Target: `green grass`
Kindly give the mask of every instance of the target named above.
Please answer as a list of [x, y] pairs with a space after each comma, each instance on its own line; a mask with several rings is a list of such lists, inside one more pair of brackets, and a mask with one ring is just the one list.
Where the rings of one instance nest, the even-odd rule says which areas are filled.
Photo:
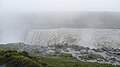
[[70, 61], [65, 59], [55, 58], [50, 58], [46, 57], [40, 60], [42, 61], [42, 62], [47, 64], [48, 66], [53, 67], [120, 67], [120, 66], [117, 66], [109, 64], [104, 64], [96, 63], [84, 62], [74, 61]]
[[49, 54], [45, 56], [48, 57], [59, 58], [69, 60], [76, 60], [76, 58], [71, 55], [73, 54], [69, 54], [62, 53], [58, 54]]
[[23, 47], [23, 45], [18, 45], [6, 44], [0, 44], [0, 51], [4, 51], [13, 50], [17, 50]]
[[82, 59], [90, 60], [99, 59], [103, 59], [105, 58], [100, 55], [96, 54], [88, 54], [90, 55], [78, 56]]
[[[98, 63], [86, 62], [82, 62], [75, 60], [77, 59], [71, 56], [73, 55], [69, 54], [62, 54], [64, 53], [58, 54], [52, 54], [46, 55], [46, 56], [42, 58], [38, 58], [38, 54], [41, 53], [37, 50], [32, 50], [27, 52], [23, 51], [24, 52], [11, 51], [9, 50], [14, 50], [12, 49], [17, 50], [19, 49], [23, 46], [17, 45], [0, 45], [0, 63], [7, 63], [10, 61], [13, 61], [9, 63], [12, 63], [8, 65], [10, 66], [7, 67], [10, 67], [11, 64], [11, 67], [15, 67], [17, 66], [12, 66], [12, 64], [14, 64], [18, 65], [18, 66], [22, 64], [24, 65], [28, 65], [30, 66], [25, 66], [26, 67], [44, 67], [44, 65], [48, 65], [48, 67], [120, 67], [120, 66], [116, 66], [111, 64], [102, 64]], [[97, 55], [90, 55], [86, 56], [80, 56], [85, 59], [85, 58], [88, 59], [94, 59], [101, 58], [101, 59], [104, 57]], [[32, 54], [31, 58], [30, 56], [29, 58], [29, 54]], [[25, 67], [23, 66], [21, 66], [21, 67]], [[7, 61], [8, 59], [9, 61]], [[16, 59], [18, 60], [15, 60]]]

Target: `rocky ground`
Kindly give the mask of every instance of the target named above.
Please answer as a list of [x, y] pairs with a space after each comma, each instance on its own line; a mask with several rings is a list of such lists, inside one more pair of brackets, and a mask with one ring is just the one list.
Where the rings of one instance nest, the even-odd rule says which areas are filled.
[[32, 45], [27, 45], [22, 48], [18, 50], [20, 51], [25, 50], [25, 51], [37, 49], [37, 52], [43, 55], [43, 56], [49, 54], [54, 54], [52, 55], [57, 54], [64, 53], [68, 54], [72, 54], [73, 58], [74, 57], [79, 61], [88, 62], [92, 62], [105, 63], [117, 65], [120, 65], [120, 49], [116, 49], [104, 47], [103, 48], [91, 49], [88, 47], [79, 46], [73, 45], [54, 45], [46, 46]]

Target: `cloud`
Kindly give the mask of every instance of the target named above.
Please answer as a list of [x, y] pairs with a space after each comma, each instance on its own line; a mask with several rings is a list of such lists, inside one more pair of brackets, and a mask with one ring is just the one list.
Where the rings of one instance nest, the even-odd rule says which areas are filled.
[[120, 0], [6, 0], [2, 1], [4, 0], [0, 1], [2, 2], [1, 9], [2, 12], [40, 12], [44, 11], [42, 12], [47, 11], [120, 11], [120, 7], [119, 9], [120, 5]]

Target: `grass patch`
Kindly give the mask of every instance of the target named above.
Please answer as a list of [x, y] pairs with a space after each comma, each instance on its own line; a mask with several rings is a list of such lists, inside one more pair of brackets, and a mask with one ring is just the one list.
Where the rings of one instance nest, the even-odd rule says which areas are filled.
[[73, 61], [69, 61], [64, 59], [56, 58], [50, 58], [46, 57], [40, 60], [44, 63], [45, 63], [51, 67], [120, 67], [120, 66], [117, 66], [109, 64], [103, 64], [97, 63], [85, 62]]
[[73, 54], [69, 54], [62, 53], [58, 54], [49, 54], [45, 56], [48, 57], [59, 58], [69, 60], [76, 60], [76, 58], [71, 55]]
[[79, 56], [79, 59], [80, 57], [83, 61], [83, 59], [90, 60], [100, 59], [104, 59], [105, 58], [100, 55], [96, 54], [88, 54], [90, 55]]

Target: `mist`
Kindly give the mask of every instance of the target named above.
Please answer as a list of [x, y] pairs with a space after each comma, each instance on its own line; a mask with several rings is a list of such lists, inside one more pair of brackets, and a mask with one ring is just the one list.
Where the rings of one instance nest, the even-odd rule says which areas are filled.
[[85, 28], [104, 29], [119, 29], [120, 27], [120, 19], [119, 21], [120, 15], [120, 9], [119, 0], [81, 0], [44, 0], [46, 1], [40, 0], [0, 0], [0, 43], [19, 42], [24, 42], [24, 40], [26, 37], [27, 33], [30, 29], [43, 28]]

